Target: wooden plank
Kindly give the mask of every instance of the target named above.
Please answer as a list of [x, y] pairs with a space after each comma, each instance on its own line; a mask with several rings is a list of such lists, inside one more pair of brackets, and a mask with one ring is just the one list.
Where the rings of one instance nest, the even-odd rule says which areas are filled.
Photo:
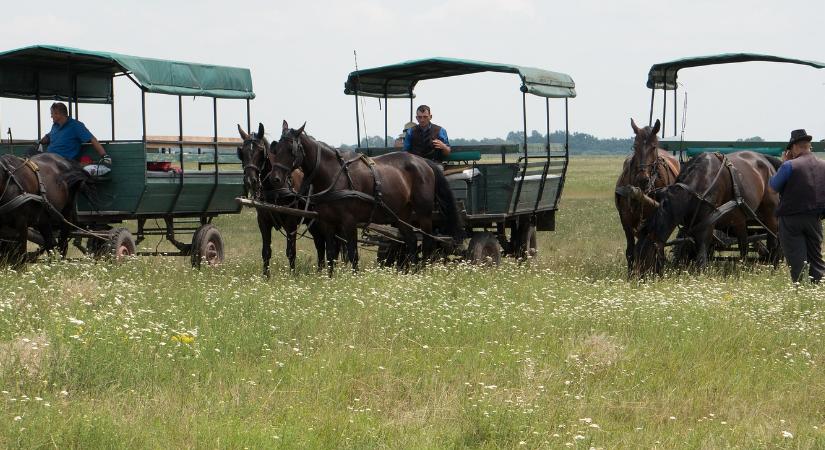
[[234, 200], [243, 206], [252, 207], [258, 209], [262, 209], [282, 214], [307, 218], [310, 219], [314, 219], [318, 217], [318, 213], [314, 211], [308, 211], [271, 204], [241, 197], [238, 197]]

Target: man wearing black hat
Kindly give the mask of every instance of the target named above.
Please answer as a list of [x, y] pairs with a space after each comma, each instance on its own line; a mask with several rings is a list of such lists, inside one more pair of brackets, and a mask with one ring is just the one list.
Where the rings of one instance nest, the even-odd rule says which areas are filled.
[[790, 267], [791, 277], [794, 282], [800, 282], [805, 264], [809, 265], [809, 276], [811, 281], [818, 283], [825, 273], [825, 265], [821, 251], [823, 236], [821, 218], [825, 210], [825, 161], [821, 160], [811, 153], [811, 136], [803, 129], [793, 131], [783, 157], [785, 161], [780, 167], [775, 176], [770, 179], [770, 186], [781, 195], [779, 206], [776, 211], [779, 221], [779, 238], [786, 259]]

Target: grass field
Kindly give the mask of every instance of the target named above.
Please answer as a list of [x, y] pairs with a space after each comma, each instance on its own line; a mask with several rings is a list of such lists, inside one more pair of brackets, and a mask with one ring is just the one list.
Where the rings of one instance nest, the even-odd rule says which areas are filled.
[[299, 273], [289, 274], [279, 238], [271, 280], [260, 278], [259, 239], [252, 214], [218, 218], [229, 251], [226, 265], [196, 272], [181, 258], [138, 258], [115, 266], [79, 258], [33, 265], [25, 272], [0, 271], [0, 448], [399, 448], [825, 448], [824, 289], [791, 286], [785, 269], [713, 267], [704, 275], [672, 274], [657, 282], [633, 283], [624, 280], [623, 236], [612, 203], [613, 184], [622, 162], [616, 158], [573, 158], [555, 233], [539, 233], [539, 258], [522, 264], [507, 260], [497, 269], [459, 264], [437, 265], [411, 275], [373, 267], [373, 252], [361, 251], [366, 268], [356, 276], [341, 270], [333, 280], [314, 274], [309, 242], [301, 241]]

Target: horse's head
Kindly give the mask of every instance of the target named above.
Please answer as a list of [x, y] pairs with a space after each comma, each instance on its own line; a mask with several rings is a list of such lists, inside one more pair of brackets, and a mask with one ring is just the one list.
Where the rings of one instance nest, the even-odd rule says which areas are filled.
[[282, 130], [282, 134], [280, 139], [272, 144], [272, 151], [268, 153], [271, 166], [270, 178], [275, 188], [282, 188], [295, 169], [301, 168], [306, 156], [304, 145], [304, 141], [305, 137], [304, 132], [305, 124], [296, 130], [289, 128], [288, 124], [284, 119]]
[[660, 274], [664, 266], [664, 248], [671, 234], [676, 227], [681, 224], [688, 210], [688, 206], [691, 202], [688, 193], [681, 186], [673, 185], [655, 192], [655, 199], [660, 205], [649, 218], [642, 223], [639, 230], [637, 243], [634, 249], [634, 272], [642, 277], [653, 271]]
[[243, 141], [242, 145], [238, 147], [237, 154], [242, 163], [244, 175], [244, 192], [250, 199], [256, 196], [260, 193], [261, 185], [261, 172], [269, 144], [264, 136], [264, 128], [263, 124], [259, 123], [258, 132], [249, 134], [244, 131], [242, 127], [238, 124], [238, 130]]
[[631, 117], [631, 126], [635, 134], [633, 148], [634, 154], [631, 163], [631, 170], [633, 170], [633, 184], [638, 186], [644, 190], [649, 191], [653, 189], [657, 174], [656, 166], [658, 159], [658, 149], [659, 143], [657, 134], [660, 129], [660, 121], [657, 119], [653, 127], [647, 126], [640, 128], [636, 125], [634, 120]]

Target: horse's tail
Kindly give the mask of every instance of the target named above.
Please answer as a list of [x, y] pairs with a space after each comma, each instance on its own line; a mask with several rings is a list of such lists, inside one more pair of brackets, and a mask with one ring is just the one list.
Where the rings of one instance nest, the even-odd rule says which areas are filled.
[[428, 159], [425, 159], [432, 169], [435, 177], [435, 197], [444, 213], [446, 221], [446, 232], [455, 239], [456, 244], [461, 244], [465, 237], [463, 221], [459, 213], [458, 207], [455, 198], [440, 164]]
[[[71, 164], [72, 169], [64, 173], [64, 180], [68, 188], [70, 193], [80, 193], [86, 198], [93, 210], [99, 211], [100, 201], [96, 186], [97, 180], [80, 166], [80, 164]], [[76, 195], [73, 196], [76, 200]]]

